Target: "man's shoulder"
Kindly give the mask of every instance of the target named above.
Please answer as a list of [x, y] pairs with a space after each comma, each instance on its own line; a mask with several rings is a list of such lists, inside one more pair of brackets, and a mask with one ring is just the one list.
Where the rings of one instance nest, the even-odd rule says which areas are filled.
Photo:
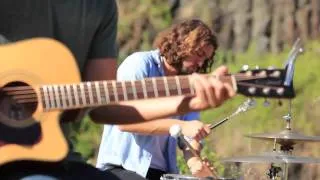
[[136, 52], [128, 56], [123, 62], [124, 63], [129, 63], [140, 64], [140, 65], [144, 64], [148, 64], [157, 62], [159, 60], [157, 60], [159, 55], [157, 50], [154, 50], [150, 51], [144, 51]]
[[139, 79], [156, 75], [158, 75], [159, 69], [159, 55], [157, 51], [155, 50], [151, 50], [153, 51], [144, 51], [136, 52], [127, 57], [120, 65], [117, 71], [117, 75], [118, 79], [122, 79], [120, 80], [126, 79], [126, 80], [132, 77], [134, 77], [137, 79]]
[[154, 59], [155, 58], [159, 55], [158, 52], [158, 50], [153, 50], [149, 51], [143, 51], [135, 52], [128, 57], [137, 57], [141, 60], [145, 60], [145, 61]]

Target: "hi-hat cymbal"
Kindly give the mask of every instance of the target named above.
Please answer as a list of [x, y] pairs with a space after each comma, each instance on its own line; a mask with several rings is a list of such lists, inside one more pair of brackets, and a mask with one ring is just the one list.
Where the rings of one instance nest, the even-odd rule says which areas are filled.
[[266, 140], [270, 140], [274, 141], [276, 138], [277, 143], [282, 144], [294, 144], [298, 142], [315, 142], [319, 141], [320, 143], [320, 136], [308, 136], [300, 134], [291, 130], [285, 130], [278, 133], [266, 133], [258, 134], [244, 135], [247, 137], [261, 139]]
[[302, 157], [290, 155], [284, 153], [274, 152], [267, 152], [259, 155], [257, 155], [238, 157], [227, 158], [220, 160], [223, 162], [234, 162], [253, 163], [320, 163], [320, 159], [316, 158]]

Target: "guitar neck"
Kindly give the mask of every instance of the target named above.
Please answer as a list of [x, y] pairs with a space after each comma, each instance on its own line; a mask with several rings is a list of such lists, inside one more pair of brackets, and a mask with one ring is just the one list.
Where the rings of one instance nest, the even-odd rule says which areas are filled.
[[112, 103], [116, 103], [120, 101], [139, 100], [144, 99], [166, 97], [184, 95], [190, 95], [194, 94], [194, 90], [191, 84], [192, 84], [190, 76], [186, 75], [187, 76], [178, 76], [158, 77], [148, 78], [137, 81], [102, 81], [84, 82], [77, 84], [66, 84], [46, 85], [40, 86], [41, 100], [44, 110], [48, 111], [49, 110], [59, 109], [63, 110], [68, 109], [72, 109], [105, 105]]

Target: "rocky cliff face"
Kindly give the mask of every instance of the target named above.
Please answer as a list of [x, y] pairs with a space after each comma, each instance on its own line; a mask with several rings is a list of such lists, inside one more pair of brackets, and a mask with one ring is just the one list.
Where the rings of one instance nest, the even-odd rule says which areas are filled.
[[286, 44], [291, 45], [297, 37], [301, 37], [305, 41], [309, 39], [315, 39], [319, 38], [319, 32], [320, 0], [152, 0], [143, 0], [139, 1], [133, 0], [129, 1], [125, 0], [119, 0], [120, 25], [119, 38], [120, 46], [122, 53], [126, 53], [145, 48], [150, 48], [154, 37], [159, 31], [173, 23], [188, 18], [199, 18], [206, 22], [218, 35], [221, 49], [227, 50], [233, 50], [233, 52], [242, 52], [247, 50], [250, 44], [254, 46], [257, 52], [271, 52], [276, 53], [281, 51]]

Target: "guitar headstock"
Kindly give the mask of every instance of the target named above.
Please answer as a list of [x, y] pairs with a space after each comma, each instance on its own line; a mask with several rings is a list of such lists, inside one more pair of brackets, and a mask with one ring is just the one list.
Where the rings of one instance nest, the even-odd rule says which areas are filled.
[[293, 87], [294, 63], [296, 59], [303, 51], [303, 46], [299, 37], [295, 42], [289, 54], [283, 69], [275, 69], [273, 68], [249, 70], [247, 66], [242, 72], [241, 70], [237, 76], [236, 74], [238, 92], [244, 95], [249, 96], [263, 97], [274, 98], [295, 98], [295, 92]]
[[235, 73], [235, 77], [237, 82], [237, 87], [238, 93], [251, 97], [256, 97], [279, 98], [295, 98], [295, 93], [292, 84], [288, 86], [284, 85], [286, 74], [286, 69], [273, 69], [259, 69], [247, 70], [243, 70], [236, 74]]

